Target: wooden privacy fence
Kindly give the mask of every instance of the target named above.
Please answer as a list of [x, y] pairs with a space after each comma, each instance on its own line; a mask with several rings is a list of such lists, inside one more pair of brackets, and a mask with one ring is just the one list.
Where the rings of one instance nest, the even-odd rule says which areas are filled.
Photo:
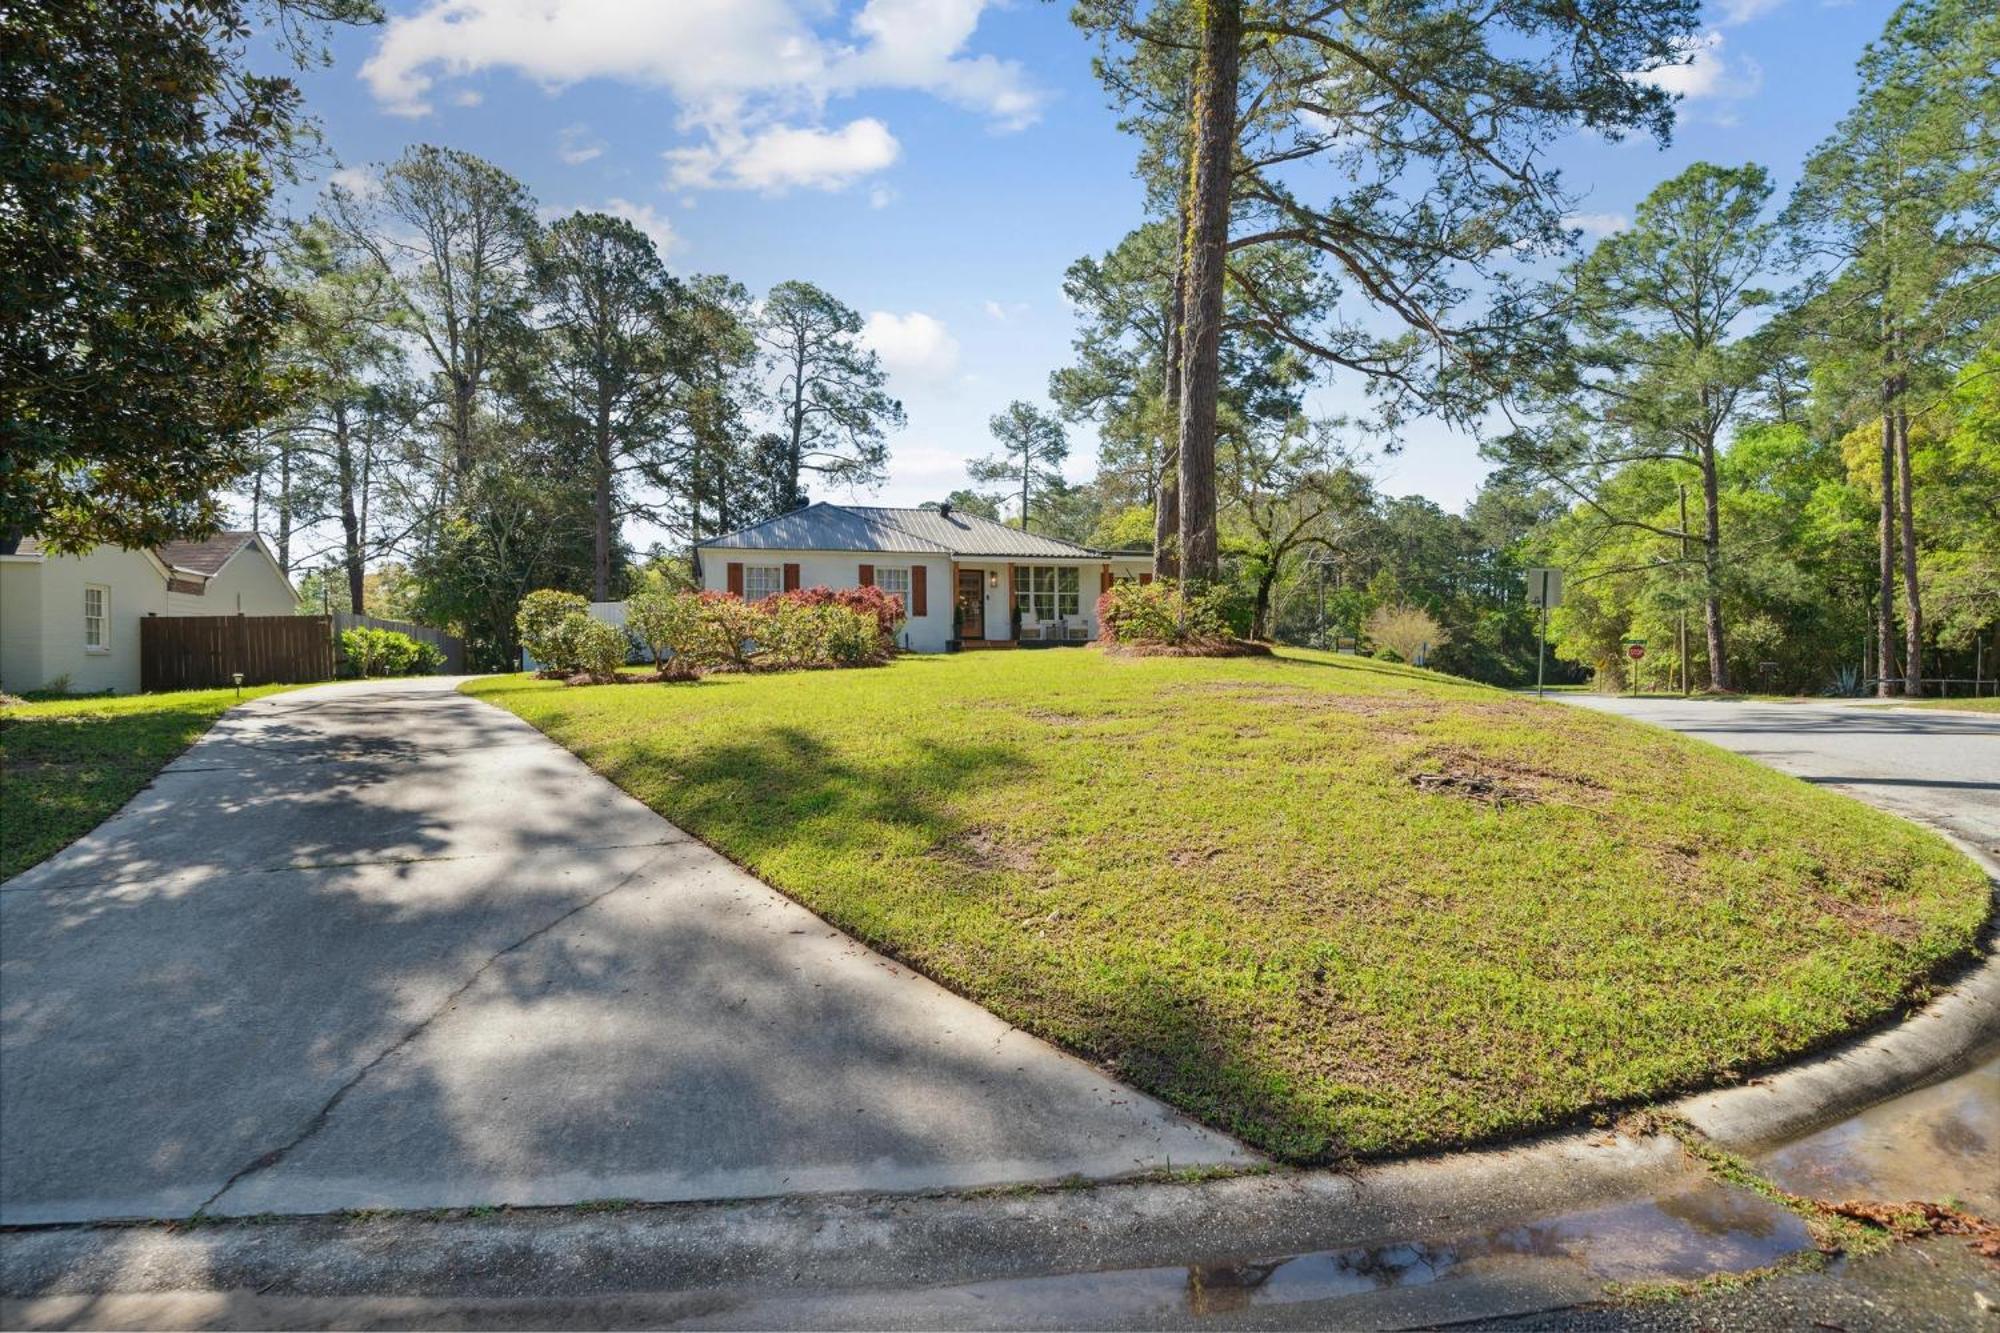
[[464, 644], [461, 638], [438, 629], [414, 623], [336, 610], [332, 615], [332, 626], [338, 655], [338, 635], [348, 629], [363, 627], [397, 632], [437, 646], [445, 656], [444, 674], [462, 674], [464, 670]]
[[311, 682], [333, 678], [335, 668], [331, 617], [298, 615], [149, 616], [141, 620], [141, 687], [145, 692], [231, 686], [233, 674], [241, 672], [244, 685]]

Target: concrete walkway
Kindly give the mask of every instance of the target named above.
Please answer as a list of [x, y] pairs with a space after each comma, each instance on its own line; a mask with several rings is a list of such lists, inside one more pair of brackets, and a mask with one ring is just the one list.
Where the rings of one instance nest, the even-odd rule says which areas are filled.
[[124, 810], [64, 853], [0, 886], [0, 1223], [371, 1208], [730, 1198], [822, 1191], [961, 1187], [1245, 1160], [1251, 1154], [844, 937], [629, 798], [517, 718], [453, 692], [451, 680], [336, 685], [269, 697], [233, 711]]

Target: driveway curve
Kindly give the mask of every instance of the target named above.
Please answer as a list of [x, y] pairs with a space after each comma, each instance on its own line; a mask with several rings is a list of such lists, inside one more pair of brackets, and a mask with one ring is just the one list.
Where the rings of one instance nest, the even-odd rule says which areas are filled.
[[61, 854], [0, 886], [0, 1224], [395, 1208], [726, 1198], [827, 1191], [956, 1188], [1253, 1160], [1249, 1152], [863, 947], [630, 799], [520, 720], [431, 679], [322, 687], [263, 698], [232, 711], [120, 813]]

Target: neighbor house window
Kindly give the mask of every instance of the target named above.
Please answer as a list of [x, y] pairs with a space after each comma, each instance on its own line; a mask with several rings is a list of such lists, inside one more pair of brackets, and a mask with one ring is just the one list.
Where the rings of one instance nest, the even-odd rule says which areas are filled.
[[783, 592], [783, 572], [781, 566], [748, 566], [745, 570], [745, 599], [754, 602]]
[[1017, 606], [1024, 620], [1040, 622], [1079, 616], [1080, 612], [1080, 572], [1076, 567], [1024, 566], [1017, 569], [1016, 580]]
[[911, 571], [907, 568], [878, 567], [875, 572], [875, 585], [886, 593], [892, 594], [900, 598], [907, 614], [911, 605], [910, 600]]
[[86, 585], [84, 592], [84, 646], [88, 652], [108, 652], [107, 620], [109, 595], [108, 588], [97, 585]]

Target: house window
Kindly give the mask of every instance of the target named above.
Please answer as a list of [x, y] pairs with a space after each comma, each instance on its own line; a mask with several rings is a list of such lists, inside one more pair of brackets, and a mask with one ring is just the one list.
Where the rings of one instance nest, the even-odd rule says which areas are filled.
[[1017, 606], [1024, 622], [1041, 622], [1080, 616], [1080, 572], [1076, 567], [1024, 566], [1017, 569], [1016, 582]]
[[886, 593], [892, 594], [900, 598], [907, 615], [911, 604], [910, 599], [911, 571], [907, 568], [878, 567], [875, 572], [875, 585]]
[[781, 566], [753, 566], [746, 566], [744, 592], [747, 601], [757, 601], [783, 592], [783, 572]]
[[86, 585], [84, 592], [84, 645], [87, 652], [109, 652], [107, 629], [109, 594], [108, 588], [98, 585]]

